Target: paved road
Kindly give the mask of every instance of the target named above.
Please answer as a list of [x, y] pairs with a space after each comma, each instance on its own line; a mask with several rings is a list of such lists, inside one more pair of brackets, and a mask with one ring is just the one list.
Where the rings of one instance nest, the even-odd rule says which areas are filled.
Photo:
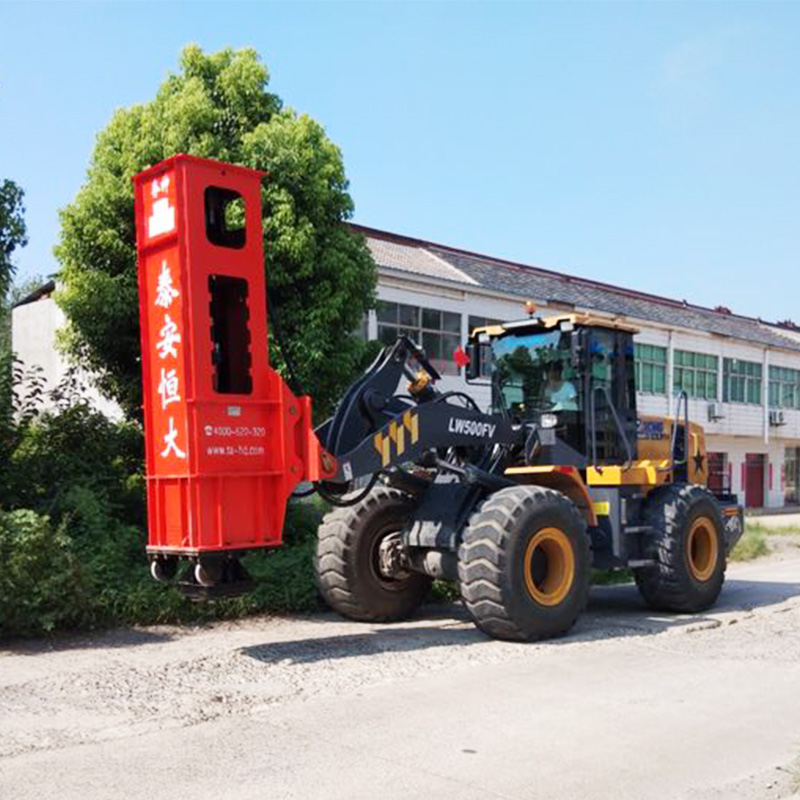
[[696, 617], [659, 617], [645, 611], [632, 587], [594, 589], [590, 609], [571, 635], [557, 642], [519, 645], [487, 640], [468, 624], [458, 606], [428, 607], [416, 620], [391, 627], [346, 623], [331, 615], [276, 620], [258, 619], [195, 630], [153, 629], [72, 640], [53, 648], [35, 644], [0, 654], [0, 799], [17, 800], [136, 798], [252, 799], [460, 798], [684, 798], [694, 800], [791, 796], [790, 766], [800, 753], [800, 557], [784, 557], [730, 567], [727, 587], [714, 613]]

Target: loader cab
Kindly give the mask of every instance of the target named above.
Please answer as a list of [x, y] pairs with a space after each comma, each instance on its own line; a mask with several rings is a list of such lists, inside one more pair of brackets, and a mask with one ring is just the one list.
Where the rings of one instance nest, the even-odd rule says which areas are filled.
[[[514, 424], [535, 423], [543, 430], [554, 430], [559, 448], [557, 463], [586, 464], [621, 464], [631, 457], [636, 444], [636, 402], [633, 354], [633, 329], [589, 320], [575, 314], [541, 319], [525, 320], [475, 331], [469, 354], [478, 363], [475, 373], [490, 377], [493, 411], [508, 416]], [[549, 449], [544, 455], [552, 458], [557, 455]]]

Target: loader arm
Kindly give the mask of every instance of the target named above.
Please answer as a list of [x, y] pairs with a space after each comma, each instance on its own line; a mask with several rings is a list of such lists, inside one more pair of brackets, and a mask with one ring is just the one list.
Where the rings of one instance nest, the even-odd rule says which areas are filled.
[[[360, 378], [349, 389], [332, 418], [315, 431], [321, 444], [336, 461], [336, 473], [325, 482], [327, 491], [342, 494], [350, 490], [354, 481], [394, 469], [402, 464], [417, 463], [431, 453], [426, 462], [434, 464], [440, 454], [454, 447], [473, 456], [499, 445], [522, 445], [524, 432], [501, 415], [483, 413], [469, 397], [459, 392], [441, 392], [434, 386], [440, 376], [427, 359], [425, 353], [405, 334], [393, 345], [385, 348]], [[408, 380], [407, 393], [398, 392], [403, 379]]]

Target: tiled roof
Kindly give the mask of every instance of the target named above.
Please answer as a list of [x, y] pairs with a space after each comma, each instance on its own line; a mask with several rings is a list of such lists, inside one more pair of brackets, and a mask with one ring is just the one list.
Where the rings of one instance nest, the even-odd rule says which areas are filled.
[[523, 265], [361, 226], [353, 225], [354, 229], [366, 236], [368, 245], [378, 266], [469, 285], [540, 302], [569, 304], [583, 309], [610, 313], [632, 318], [707, 332], [763, 345], [800, 351], [800, 340], [772, 324], [765, 323], [758, 319], [710, 309], [688, 303], [635, 291], [536, 267]]
[[438, 257], [428, 250], [419, 246], [402, 242], [371, 237], [367, 237], [367, 244], [376, 263], [380, 266], [440, 279], [460, 282], [475, 285], [477, 282], [446, 261]]
[[48, 297], [55, 291], [56, 283], [54, 278], [51, 278], [34, 290], [14, 304], [14, 308], [38, 301], [44, 297]]

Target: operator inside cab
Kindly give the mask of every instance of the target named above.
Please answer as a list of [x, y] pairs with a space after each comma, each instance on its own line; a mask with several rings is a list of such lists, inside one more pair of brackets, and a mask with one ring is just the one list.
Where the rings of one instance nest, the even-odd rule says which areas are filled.
[[550, 411], [578, 411], [578, 390], [572, 381], [564, 379], [564, 369], [562, 360], [557, 360], [552, 363], [544, 389], [544, 396], [551, 405]]
[[537, 420], [542, 412], [577, 412], [581, 411], [580, 388], [574, 380], [574, 371], [570, 363], [569, 335], [557, 330], [544, 332], [528, 333], [511, 333], [492, 342], [492, 374], [495, 391], [495, 403], [503, 408], [519, 421]]

